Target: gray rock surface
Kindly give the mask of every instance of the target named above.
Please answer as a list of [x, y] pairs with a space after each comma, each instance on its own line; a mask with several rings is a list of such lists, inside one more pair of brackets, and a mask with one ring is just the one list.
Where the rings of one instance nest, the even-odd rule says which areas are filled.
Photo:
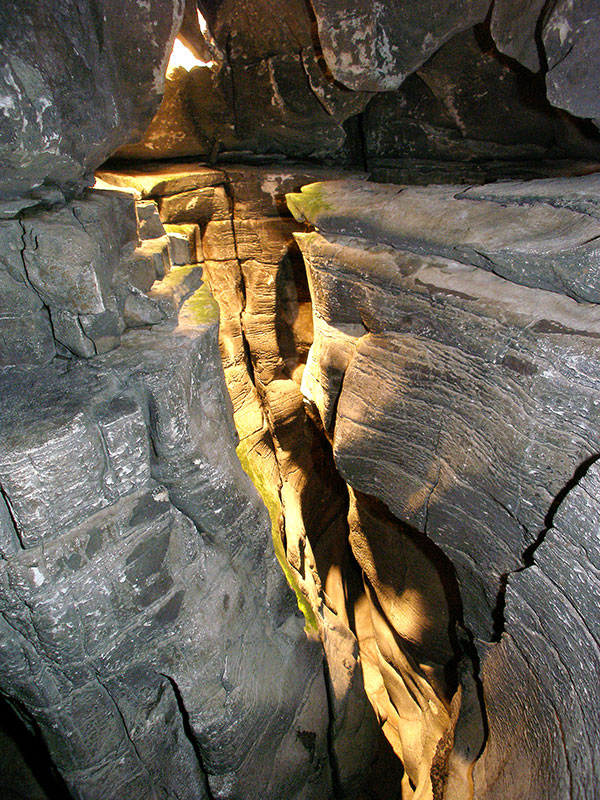
[[[474, 774], [477, 797], [501, 798], [515, 794], [515, 775], [519, 796], [585, 798], [594, 796], [599, 781], [598, 744], [600, 733], [597, 714], [589, 712], [597, 703], [598, 644], [599, 634], [597, 616], [594, 611], [597, 602], [599, 553], [597, 535], [599, 475], [596, 461], [584, 467], [553, 515], [550, 527], [527, 567], [509, 577], [506, 590], [505, 633], [486, 659], [484, 673], [490, 728], [488, 744]], [[506, 704], [505, 693], [516, 698], [512, 707]], [[524, 752], [531, 754], [527, 760], [521, 756]]]
[[[274, 764], [271, 783], [260, 783], [276, 797], [327, 797], [331, 779], [343, 797], [355, 796], [376, 745], [374, 714], [364, 693], [356, 640], [349, 629], [343, 603], [337, 614], [324, 607], [319, 572], [323, 577], [331, 609], [344, 594], [336, 570], [335, 540], [343, 537], [337, 548], [347, 549], [344, 488], [327, 460], [329, 447], [305, 415], [298, 383], [310, 343], [310, 311], [300, 256], [291, 233], [300, 227], [289, 217], [282, 219], [285, 190], [299, 188], [304, 181], [333, 176], [333, 171], [267, 167], [246, 170], [235, 166], [217, 175], [215, 169], [191, 167], [195, 187], [181, 182], [181, 176], [158, 165], [153, 176], [149, 170], [131, 180], [134, 191], [146, 195], [140, 212], [157, 204], [169, 236], [177, 231], [196, 247], [199, 232], [206, 259], [201, 265], [172, 266], [162, 281], [152, 282], [157, 267], [146, 268], [142, 250], [158, 248], [162, 238], [148, 239], [118, 265], [120, 280], [138, 284], [126, 297], [123, 316], [130, 327], [154, 324], [153, 310], [172, 315], [181, 296], [194, 289], [202, 268], [221, 306], [220, 335], [222, 356], [240, 437], [239, 456], [259, 487], [270, 512], [276, 554], [285, 564], [284, 543], [291, 563], [284, 566], [307, 617], [307, 626], [314, 638], [319, 620], [330, 661], [324, 682], [314, 674], [314, 663], [298, 691], [310, 693], [298, 708], [304, 727], [279, 724], [283, 737], [281, 765]], [[248, 525], [232, 519], [225, 524], [214, 515], [206, 481], [225, 456], [216, 428], [198, 432], [214, 463], [205, 463], [197, 452], [188, 458], [179, 438], [168, 448], [169, 463], [154, 466], [152, 476], [168, 488], [172, 502], [213, 539], [222, 535], [232, 559], [243, 558], [266, 589], [268, 605], [279, 626], [295, 618], [278, 568], [265, 570], [265, 542], [248, 531]], [[146, 348], [139, 361], [145, 387], [152, 385], [159, 395], [174, 388], [199, 357], [192, 352], [184, 369], [170, 355], [164, 357], [170, 373], [153, 378], [149, 362], [156, 363]], [[261, 769], [258, 751], [256, 767], [236, 762], [230, 779], [209, 778], [214, 797], [253, 796], [249, 790], [234, 789], [240, 779]], [[113, 371], [131, 370], [129, 361], [138, 345], [132, 331], [125, 333], [121, 347], [105, 358]], [[245, 501], [235, 486], [227, 484], [231, 463], [216, 479], [232, 507], [242, 509]], [[301, 783], [284, 758], [296, 763], [306, 753], [315, 775]], [[242, 736], [257, 726], [239, 704], [230, 712]], [[103, 181], [128, 189], [126, 172], [103, 173]], [[291, 658], [302, 673], [307, 671], [303, 657], [297, 653]], [[168, 434], [173, 425], [166, 410], [160, 424]], [[160, 460], [168, 456], [153, 440], [153, 453]], [[206, 409], [211, 402], [204, 384], [199, 389]], [[213, 369], [201, 355], [198, 369]], [[141, 331], [136, 336], [150, 337], [150, 333]], [[155, 338], [165, 327], [156, 327]], [[311, 652], [320, 652], [313, 641]], [[96, 357], [90, 365], [104, 362]], [[342, 652], [342, 667], [336, 662]]]
[[48, 310], [29, 282], [22, 257], [23, 245], [23, 229], [18, 220], [7, 220], [0, 222], [0, 240], [1, 244], [0, 269], [0, 367], [5, 367], [15, 363], [30, 364], [46, 364], [55, 354], [55, 345]]
[[518, 181], [504, 181], [479, 187], [466, 188], [461, 195], [467, 198], [493, 201], [505, 205], [514, 205], [527, 207], [534, 203], [546, 204], [558, 208], [564, 208], [600, 220], [600, 174], [590, 174], [573, 177], [566, 177], [558, 179], [541, 179], [524, 182]]
[[1, 47], [5, 56], [0, 72], [0, 83], [4, 107], [0, 125], [0, 162], [3, 176], [1, 197], [10, 199], [37, 192], [40, 187], [56, 186], [72, 194], [90, 183], [91, 173], [121, 144], [140, 136], [158, 107], [163, 89], [164, 71], [173, 40], [182, 18], [184, 4], [178, 0], [152, 0], [148, 2], [95, 2], [76, 3], [70, 0], [24, 4], [15, 0], [6, 0], [0, 10]]
[[[455, 572], [462, 610], [455, 622], [470, 631], [481, 668], [484, 709], [477, 700], [472, 676], [450, 703], [451, 718], [426, 775], [416, 773], [407, 754], [411, 730], [401, 723], [387, 735], [392, 743], [397, 735], [414, 784], [436, 790], [448, 780], [446, 797], [461, 798], [472, 790], [477, 798], [589, 797], [597, 782], [595, 757], [582, 755], [598, 750], [598, 726], [583, 721], [600, 702], [593, 674], [597, 648], [589, 603], [596, 590], [593, 543], [589, 540], [600, 442], [597, 435], [598, 365], [595, 342], [600, 332], [600, 306], [566, 297], [557, 281], [553, 292], [512, 282], [476, 265], [456, 262], [459, 245], [442, 252], [427, 234], [418, 246], [405, 232], [420, 216], [419, 237], [428, 221], [419, 209], [419, 190], [341, 183], [311, 187], [288, 200], [297, 218], [315, 222], [321, 232], [296, 235], [309, 271], [316, 334], [303, 379], [302, 390], [319, 414], [332, 439], [336, 464], [346, 482], [361, 492], [383, 500], [397, 519], [439, 547]], [[367, 525], [350, 539], [370, 583], [376, 586], [380, 606], [393, 599], [386, 623], [398, 632], [406, 618], [395, 623], [392, 611], [398, 604], [384, 571], [397, 555], [398, 542]], [[519, 210], [524, 228], [535, 232], [537, 216], [553, 206], [553, 186], [539, 182], [538, 187], [499, 186], [473, 190], [504, 211]], [[453, 187], [436, 187], [424, 192], [444, 205], [444, 215], [430, 217], [448, 243], [448, 227], [456, 221], [445, 204], [448, 197], [462, 207]], [[388, 675], [394, 657], [389, 650], [379, 669], [390, 697], [396, 686]], [[478, 235], [470, 207], [462, 206], [471, 237]], [[555, 235], [544, 252], [556, 257], [562, 241]], [[566, 200], [585, 198], [584, 184], [579, 194], [574, 186]], [[522, 236], [505, 245], [517, 256]], [[568, 235], [573, 234], [573, 211], [569, 211]], [[413, 631], [425, 631], [422, 621], [414, 624]], [[579, 213], [584, 225], [595, 218]], [[437, 639], [428, 633], [425, 638], [430, 647]], [[405, 190], [413, 202], [401, 204]], [[377, 661], [365, 656], [370, 671]], [[509, 231], [503, 221], [494, 230]], [[472, 786], [468, 770], [475, 763]], [[454, 740], [455, 751], [443, 749]]]
[[[497, 170], [496, 176], [507, 177], [520, 167], [524, 175], [537, 162], [567, 155], [598, 158], [600, 148], [590, 139], [585, 138], [573, 119], [553, 108], [546, 99], [544, 81], [498, 53], [487, 31], [481, 25], [453, 36], [395, 92], [380, 93], [371, 100], [365, 112], [363, 122], [366, 156], [370, 170], [384, 160], [392, 167], [394, 159], [399, 168], [407, 158], [433, 159], [439, 162], [465, 162], [478, 164], [503, 160], [505, 168]], [[445, 182], [457, 181], [450, 176]], [[437, 181], [434, 175], [429, 182]]]
[[408, 2], [379, 2], [367, 5], [357, 0], [346, 2], [339, 0], [311, 0], [315, 14], [324, 58], [335, 79], [351, 89], [362, 91], [387, 91], [397, 89], [407, 76], [419, 68], [441, 45], [455, 34], [484, 20], [489, 6], [488, 0], [461, 0], [457, 2], [425, 2], [418, 5]]
[[600, 58], [596, 44], [600, 27], [600, 9], [594, 0], [584, 0], [575, 4], [567, 0], [558, 0], [551, 7], [544, 19], [541, 33], [547, 62], [546, 82], [548, 98], [553, 105], [562, 108], [579, 117], [596, 119], [597, 124], [600, 119], [600, 98], [596, 89], [595, 76], [598, 70]]
[[1, 365], [48, 363], [58, 349], [86, 357], [117, 347], [125, 326], [117, 298], [119, 278], [122, 273], [122, 263], [127, 261], [136, 244], [138, 236], [133, 197], [116, 191], [88, 190], [81, 199], [59, 204], [48, 210], [32, 209], [19, 219], [2, 221], [0, 228], [4, 254], [0, 261], [0, 328], [2, 332]]
[[538, 22], [546, 4], [543, 0], [497, 0], [493, 3], [490, 25], [491, 33], [498, 48], [501, 52], [518, 61], [533, 72], [539, 71], [541, 66], [536, 37]]
[[123, 193], [89, 189], [82, 199], [44, 211], [38, 211], [23, 218], [20, 222], [22, 229], [22, 263], [27, 282], [50, 314], [54, 336], [61, 345], [77, 355], [88, 357], [96, 353], [108, 351], [118, 345], [124, 325], [115, 294], [115, 287], [121, 260], [133, 250], [137, 241], [137, 228], [133, 198]]
[[[86, 200], [29, 217], [23, 221], [23, 259], [28, 279], [56, 321], [56, 334], [63, 345], [81, 355], [90, 355], [112, 349], [118, 342], [124, 327], [117, 308], [112, 287], [114, 273], [123, 250], [133, 248], [136, 231], [134, 217], [127, 222], [127, 211], [133, 216], [133, 201], [129, 197], [113, 193], [96, 193], [91, 189]], [[117, 214], [125, 223], [114, 227], [113, 218]]]
[[350, 91], [334, 80], [313, 40], [309, 7], [301, 0], [280, 4], [274, 14], [273, 4], [265, 0], [240, 3], [227, 0], [223, 3], [207, 5], [204, 10], [215, 44], [215, 56], [219, 69], [197, 66], [188, 71], [182, 67], [174, 68], [167, 76], [165, 96], [161, 108], [140, 142], [124, 147], [118, 154], [128, 158], [147, 159], [202, 155], [213, 163], [221, 151], [240, 151], [284, 154], [293, 158], [345, 158], [346, 133], [342, 125], [346, 119], [361, 112], [370, 96]]
[[[136, 206], [133, 193], [116, 190], [105, 182], [107, 188], [87, 190], [81, 199], [57, 205], [48, 210], [32, 209], [19, 219], [1, 221], [0, 232], [4, 245], [4, 255], [0, 263], [0, 330], [2, 335], [1, 366], [48, 363], [56, 354], [89, 358], [117, 347], [125, 328], [157, 324], [175, 315], [186, 297], [198, 288], [201, 270], [193, 268], [202, 250], [196, 246], [197, 230], [184, 228], [179, 244], [177, 269], [171, 274], [173, 246], [160, 220], [155, 201], [139, 200]], [[154, 295], [147, 295], [156, 283]]]
[[489, 271], [520, 284], [565, 294], [579, 301], [596, 302], [600, 299], [600, 276], [597, 272], [599, 224], [595, 217], [567, 207], [555, 207], [547, 202], [535, 203], [526, 209], [517, 202], [504, 204], [478, 198], [477, 189], [472, 194], [457, 186], [421, 187], [365, 184], [340, 181], [303, 188], [302, 194], [290, 196], [288, 200], [298, 219], [305, 219], [325, 233], [354, 235], [417, 254], [435, 254]]
[[75, 797], [252, 797], [325, 797], [330, 789], [326, 737], [328, 721], [320, 650], [305, 637], [296, 615], [277, 620], [269, 610], [268, 576], [275, 566], [268, 554], [270, 520], [235, 454], [235, 442], [217, 349], [217, 321], [212, 300], [203, 291], [183, 308], [178, 328], [172, 322], [149, 331], [127, 333], [116, 352], [67, 369], [21, 370], [3, 378], [2, 462], [0, 482], [8, 511], [1, 518], [4, 557], [1, 576], [2, 693], [21, 702], [38, 723], [53, 759]]

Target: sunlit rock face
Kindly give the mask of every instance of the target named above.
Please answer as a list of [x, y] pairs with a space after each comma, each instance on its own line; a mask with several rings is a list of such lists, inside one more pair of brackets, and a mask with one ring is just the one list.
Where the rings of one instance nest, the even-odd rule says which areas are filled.
[[[464, 656], [481, 666], [479, 724], [473, 689], [463, 685], [463, 707], [446, 726], [456, 745], [444, 764], [431, 757], [431, 789], [436, 795], [436, 780], [447, 781], [445, 797], [583, 797], [597, 783], [595, 758], [581, 759], [581, 752], [598, 750], [598, 729], [581, 723], [581, 687], [591, 708], [600, 704], [594, 678], [596, 647], [586, 621], [589, 598], [597, 592], [593, 535], [589, 524], [599, 448], [597, 416], [600, 405], [596, 348], [600, 318], [586, 252], [600, 234], [598, 221], [557, 196], [555, 181], [518, 185], [463, 192], [459, 187], [409, 188], [341, 181], [310, 186], [287, 199], [297, 219], [312, 223], [319, 232], [295, 235], [307, 262], [313, 299], [315, 338], [303, 380], [304, 395], [312, 401], [332, 439], [335, 463], [342, 476], [355, 490], [381, 499], [402, 523], [437, 545], [452, 564], [460, 597], [451, 622], [460, 640], [466, 630], [475, 649], [463, 646]], [[382, 615], [406, 653], [425, 646], [429, 691], [440, 687], [431, 664], [444, 663], [444, 640], [430, 623], [443, 619], [439, 609], [402, 605], [403, 589], [393, 588], [398, 573], [386, 569], [399, 555], [398, 544], [371, 524], [351, 529], [351, 546], [365, 574], [365, 584], [376, 597], [375, 620]], [[393, 691], [403, 668], [376, 635], [382, 681], [396, 708]], [[590, 176], [570, 183], [574, 196], [589, 197], [596, 180]], [[397, 723], [400, 752], [412, 743], [409, 730]], [[569, 252], [569, 279], [561, 277], [561, 263]], [[418, 795], [426, 779], [412, 773]], [[435, 590], [422, 595], [434, 605]], [[400, 558], [405, 570], [412, 561]]]
[[[193, 224], [164, 229], [155, 202], [141, 200], [135, 213], [133, 195], [106, 189], [89, 192], [83, 201], [28, 216], [23, 225], [39, 245], [31, 248], [26, 234], [21, 269], [22, 286], [45, 303], [47, 349], [24, 354], [5, 337], [1, 416], [0, 515], [1, 692], [25, 720], [31, 720], [63, 782], [62, 796], [166, 798], [327, 797], [333, 780], [328, 744], [329, 712], [321, 648], [304, 634], [303, 621], [273, 553], [269, 514], [236, 455], [237, 440], [218, 347], [218, 308], [200, 277], [202, 252]], [[110, 295], [121, 320], [117, 340], [86, 339], [93, 301]], [[121, 211], [102, 225], [104, 205]], [[56, 270], [65, 265], [60, 294]], [[90, 342], [91, 351], [79, 350], [81, 342]], [[102, 334], [102, 308], [96, 327]], [[80, 253], [95, 256], [80, 262]]]
[[333, 783], [339, 796], [352, 798], [366, 778], [379, 741], [375, 716], [364, 692], [357, 640], [347, 615], [348, 561], [352, 561], [348, 545], [347, 492], [333, 465], [328, 441], [305, 412], [300, 383], [312, 337], [312, 314], [303, 261], [292, 234], [300, 228], [285, 207], [285, 192], [318, 177], [331, 179], [340, 173], [291, 163], [286, 168], [235, 166], [219, 169], [190, 166], [187, 177], [157, 166], [132, 173], [112, 170], [99, 173], [103, 180], [128, 185], [154, 198], [167, 231], [195, 228], [201, 239], [204, 275], [220, 307], [220, 342], [225, 377], [233, 405], [234, 419], [240, 439], [237, 453], [259, 489], [271, 515], [274, 550], [306, 616], [307, 632], [320, 638], [324, 650], [328, 703], [321, 710], [328, 720], [329, 754]]

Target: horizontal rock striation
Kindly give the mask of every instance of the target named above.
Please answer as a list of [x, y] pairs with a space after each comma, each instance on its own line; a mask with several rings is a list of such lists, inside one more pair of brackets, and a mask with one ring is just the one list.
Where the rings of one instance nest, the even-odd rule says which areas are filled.
[[[597, 302], [600, 298], [596, 268], [600, 226], [593, 216], [566, 201], [552, 201], [557, 194], [556, 183], [549, 185], [548, 196], [524, 206], [518, 195], [511, 197], [507, 192], [503, 202], [493, 202], [493, 197], [486, 199], [485, 192], [503, 194], [503, 186], [470, 190], [454, 186], [424, 187], [365, 184], [344, 182], [306, 188], [303, 196], [292, 196], [288, 202], [299, 218], [309, 221], [326, 234], [355, 235], [397, 249], [419, 254], [440, 256], [492, 272], [515, 283], [565, 294], [579, 301]], [[584, 195], [595, 180], [594, 175], [569, 179], [569, 188]]]
[[[39, 304], [18, 309], [27, 321], [37, 311], [45, 322], [46, 348], [22, 356], [14, 338], [4, 337], [6, 362], [0, 374], [3, 403], [0, 418], [0, 622], [2, 629], [0, 693], [43, 741], [52, 762], [73, 797], [216, 798], [321, 798], [329, 795], [332, 782], [328, 736], [330, 720], [322, 652], [316, 641], [307, 638], [272, 549], [270, 516], [240, 462], [218, 345], [219, 309], [201, 279], [199, 228], [191, 223], [163, 227], [155, 201], [134, 202], [134, 195], [107, 189], [89, 191], [84, 199], [7, 221], [4, 229], [13, 242], [2, 265], [10, 291], [5, 307], [14, 308], [16, 286]], [[56, 321], [64, 310], [84, 328], [90, 317], [100, 331], [109, 300], [120, 321], [117, 335], [107, 345], [80, 352]]]
[[[10, 376], [2, 394], [11, 401], [2, 421], [2, 626], [2, 692], [37, 723], [53, 759], [75, 797], [246, 797], [258, 790], [264, 797], [323, 796], [329, 779], [326, 745], [325, 690], [318, 647], [306, 640], [295, 615], [282, 620], [269, 612], [268, 586], [279, 586], [268, 551], [268, 515], [237, 460], [217, 348], [217, 316], [209, 300], [205, 316], [199, 298], [183, 309], [179, 326], [130, 333], [116, 352], [63, 373], [52, 368]], [[314, 746], [310, 758], [296, 733], [312, 731]]]
[[[313, 185], [287, 198], [296, 218], [313, 224], [319, 231], [296, 235], [307, 265], [313, 302], [315, 339], [301, 385], [332, 438], [336, 467], [354, 490], [382, 499], [397, 519], [437, 545], [453, 565], [462, 606], [455, 622], [463, 646], [481, 665], [484, 704], [478, 713], [468, 701], [469, 686], [462, 681], [462, 711], [451, 727], [456, 747], [444, 764], [433, 758], [432, 787], [435, 797], [437, 776], [446, 769], [448, 797], [540, 797], [584, 796], [596, 783], [594, 760], [581, 758], [582, 749], [597, 746], [596, 728], [577, 722], [580, 704], [563, 699], [583, 690], [588, 710], [600, 702], [591, 671], [578, 667], [596, 658], [597, 644], [588, 629], [588, 599], [595, 591], [593, 546], [586, 517], [591, 503], [584, 487], [594, 479], [595, 467], [587, 467], [599, 456], [597, 344], [600, 320], [593, 255], [598, 221], [578, 204], [581, 196], [592, 203], [591, 179], [575, 179], [563, 201], [557, 201], [556, 183], [504, 184], [461, 192], [457, 187], [410, 188], [341, 182]], [[377, 569], [361, 555], [365, 546], [353, 538], [352, 543], [370, 583], [391, 585], [383, 570], [398, 546], [381, 542]], [[471, 779], [465, 766], [475, 761], [482, 745], [483, 715], [489, 736]], [[390, 626], [400, 634], [398, 621], [387, 611]], [[385, 658], [384, 678], [394, 658]]]

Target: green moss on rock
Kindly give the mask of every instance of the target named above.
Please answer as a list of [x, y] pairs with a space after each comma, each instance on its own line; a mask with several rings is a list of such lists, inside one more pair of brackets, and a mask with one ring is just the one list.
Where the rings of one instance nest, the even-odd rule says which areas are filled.
[[305, 626], [307, 631], [318, 631], [318, 624], [314, 611], [301, 591], [298, 581], [287, 560], [280, 534], [280, 523], [282, 511], [279, 493], [267, 479], [256, 459], [252, 458], [251, 450], [247, 440], [242, 440], [238, 446], [236, 451], [242, 467], [257, 489], [270, 515], [273, 544], [276, 556], [290, 586], [296, 594], [298, 607], [305, 617], [306, 622]]
[[217, 323], [219, 320], [219, 309], [218, 305], [214, 299], [207, 284], [203, 283], [201, 287], [195, 291], [193, 295], [186, 300], [181, 309], [179, 316], [179, 323], [196, 325]]
[[331, 210], [332, 206], [325, 200], [325, 194], [322, 182], [316, 182], [302, 187], [300, 192], [286, 194], [286, 200], [289, 210], [298, 222], [305, 222], [314, 223], [317, 217], [324, 212]]

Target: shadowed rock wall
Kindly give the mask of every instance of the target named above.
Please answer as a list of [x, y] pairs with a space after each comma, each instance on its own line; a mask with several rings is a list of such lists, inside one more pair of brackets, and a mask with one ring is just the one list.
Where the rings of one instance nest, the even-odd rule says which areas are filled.
[[53, 189], [73, 193], [90, 184], [93, 170], [120, 145], [141, 135], [158, 107], [162, 95], [166, 63], [183, 14], [183, 0], [152, 0], [148, 2], [75, 2], [67, 0], [31, 4], [10, 0], [0, 8], [0, 41], [3, 55], [0, 75], [3, 109], [0, 137], [1, 199], [18, 199], [28, 195], [43, 196]]
[[148, 159], [203, 154], [213, 162], [261, 153], [294, 158], [302, 157], [367, 168], [376, 180], [398, 182], [467, 181], [570, 173], [569, 158], [597, 162], [600, 152], [597, 129], [586, 120], [595, 115], [587, 70], [594, 64], [588, 37], [599, 24], [592, 10], [579, 16], [573, 9], [528, 4], [520, 16], [511, 4], [472, 2], [420, 5], [417, 11], [402, 3], [327, 2], [286, 4], [273, 16], [271, 3], [253, 2], [204, 3], [202, 8], [213, 36], [213, 67], [179, 68], [168, 74], [164, 103], [141, 142], [119, 150], [120, 157]]

